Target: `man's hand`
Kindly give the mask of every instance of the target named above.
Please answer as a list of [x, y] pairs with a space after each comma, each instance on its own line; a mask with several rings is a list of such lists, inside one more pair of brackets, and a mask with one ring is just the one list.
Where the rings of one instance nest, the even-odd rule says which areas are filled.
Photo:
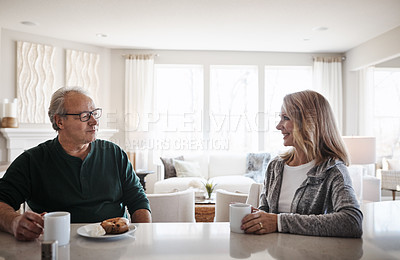
[[41, 235], [43, 231], [44, 223], [43, 216], [45, 213], [40, 214], [40, 215], [34, 212], [28, 211], [21, 215], [17, 216], [13, 219], [11, 224], [12, 228], [12, 232], [16, 239], [23, 241], [28, 241], [33, 240], [37, 238]]
[[15, 236], [17, 240], [25, 241], [29, 241], [34, 239], [40, 236], [43, 231], [44, 223], [43, 216], [45, 213], [40, 214], [30, 211], [28, 211], [21, 215], [17, 212], [9, 205], [3, 202], [0, 202], [0, 230], [7, 232]]

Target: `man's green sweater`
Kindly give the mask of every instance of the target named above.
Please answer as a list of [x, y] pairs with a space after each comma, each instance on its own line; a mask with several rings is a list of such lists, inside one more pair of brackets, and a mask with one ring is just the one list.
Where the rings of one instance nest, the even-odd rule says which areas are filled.
[[0, 182], [0, 200], [10, 205], [15, 209], [19, 208], [21, 203], [26, 201], [31, 209], [37, 213], [57, 211], [67, 211], [71, 213], [71, 223], [85, 223], [98, 222], [109, 218], [125, 216], [125, 205], [131, 214], [138, 209], [145, 209], [150, 210], [149, 202], [126, 154], [120, 147], [110, 142], [102, 140], [97, 140], [91, 143], [91, 150], [83, 161], [79, 158], [68, 155], [61, 146], [57, 137], [28, 150], [15, 159]]

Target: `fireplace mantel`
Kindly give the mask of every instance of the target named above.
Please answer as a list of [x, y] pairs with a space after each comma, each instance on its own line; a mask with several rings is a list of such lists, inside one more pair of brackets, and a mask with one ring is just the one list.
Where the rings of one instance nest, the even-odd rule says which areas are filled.
[[[54, 138], [57, 136], [57, 132], [49, 126], [50, 127], [31, 127], [9, 128], [0, 128], [0, 131], [6, 141], [7, 157], [7, 161], [11, 162], [24, 151], [37, 145], [43, 142]], [[110, 140], [111, 136], [119, 131], [116, 129], [100, 129], [97, 136], [101, 139]]]

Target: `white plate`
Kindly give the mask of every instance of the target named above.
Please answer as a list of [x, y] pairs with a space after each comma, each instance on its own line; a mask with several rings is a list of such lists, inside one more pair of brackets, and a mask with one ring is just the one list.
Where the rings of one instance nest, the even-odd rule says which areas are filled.
[[131, 223], [129, 225], [129, 229], [127, 232], [120, 234], [108, 234], [101, 236], [92, 236], [89, 231], [93, 229], [95, 225], [100, 225], [100, 223], [96, 223], [92, 224], [89, 224], [78, 228], [77, 233], [82, 236], [85, 237], [93, 238], [98, 239], [104, 239], [120, 237], [130, 234], [134, 233], [136, 230], [137, 229], [135, 225]]

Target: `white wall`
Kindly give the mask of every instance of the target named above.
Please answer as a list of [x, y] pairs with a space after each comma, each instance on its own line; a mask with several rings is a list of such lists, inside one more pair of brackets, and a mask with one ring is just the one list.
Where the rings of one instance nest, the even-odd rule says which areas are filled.
[[400, 56], [400, 27], [397, 27], [348, 51], [345, 55], [347, 58], [344, 64], [344, 105], [345, 103], [344, 111], [347, 111], [344, 115], [344, 135], [357, 135], [361, 133], [358, 125], [359, 111], [358, 71], [365, 67], [379, 64], [383, 62], [387, 62], [392, 65], [396, 62], [396, 58]]
[[346, 52], [346, 56], [348, 60], [348, 71], [356, 71], [365, 67], [370, 66], [384, 62], [395, 58], [400, 56], [400, 26], [389, 31]]
[[375, 67], [394, 68], [400, 68], [400, 57], [396, 58], [395, 58], [391, 60], [380, 63], [375, 65]]
[[[109, 89], [109, 61], [110, 49], [83, 44], [30, 34], [13, 31], [5, 29], [1, 29], [1, 69], [0, 73], [1, 85], [0, 99], [5, 98], [12, 98], [16, 97], [16, 51], [17, 41], [25, 41], [50, 45], [55, 46], [55, 65], [56, 69], [55, 76], [55, 85], [59, 87], [63, 86], [65, 81], [64, 75], [65, 73], [65, 49], [72, 49], [90, 52], [94, 52], [100, 54], [100, 64], [99, 68], [100, 82], [100, 89]], [[100, 101], [105, 102], [108, 100], [106, 99]]]
[[[100, 88], [100, 99], [97, 105], [106, 109], [112, 106], [113, 102], [108, 98], [112, 89], [110, 86], [110, 49], [83, 44], [30, 34], [2, 29], [1, 32], [1, 41], [0, 45], [1, 49], [0, 54], [1, 59], [0, 68], [0, 77], [1, 81], [0, 88], [0, 100], [5, 98], [12, 99], [17, 97], [16, 78], [16, 53], [17, 41], [25, 41], [55, 46], [55, 53], [54, 60], [56, 69], [55, 74], [55, 86], [58, 88], [64, 86], [65, 78], [65, 49], [71, 49], [97, 53], [100, 55], [99, 76]], [[0, 134], [0, 162], [6, 160], [5, 145], [6, 147], [5, 139]], [[106, 117], [102, 121], [103, 124], [107, 124]]]

